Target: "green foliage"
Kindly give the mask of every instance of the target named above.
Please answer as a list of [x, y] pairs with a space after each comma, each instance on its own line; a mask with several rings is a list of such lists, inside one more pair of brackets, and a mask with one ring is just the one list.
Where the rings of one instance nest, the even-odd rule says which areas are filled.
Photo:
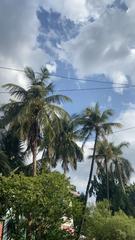
[[78, 234], [78, 240], [81, 233], [84, 219], [87, 202], [89, 194], [90, 186], [91, 186], [92, 178], [94, 167], [95, 160], [96, 156], [96, 149], [97, 143], [100, 138], [105, 138], [105, 136], [110, 134], [113, 130], [113, 127], [120, 127], [121, 125], [122, 124], [111, 122], [110, 123], [109, 119], [113, 114], [112, 110], [110, 109], [106, 109], [105, 111], [101, 111], [99, 107], [98, 102], [94, 107], [90, 107], [85, 109], [81, 115], [81, 116], [76, 119], [77, 122], [80, 126], [80, 131], [79, 129], [80, 134], [83, 139], [83, 147], [88, 140], [94, 132], [95, 136], [94, 145], [93, 149], [91, 165], [89, 175], [88, 182], [86, 188], [85, 197], [85, 201], [84, 205], [83, 212], [79, 229]]
[[78, 197], [73, 197], [72, 200], [72, 213], [74, 222], [74, 226], [77, 232], [78, 229], [79, 224], [80, 226], [80, 221], [82, 216], [83, 206], [84, 202]]
[[[105, 157], [108, 164], [108, 173], [112, 175], [113, 175], [114, 179], [116, 179], [122, 187], [124, 190], [124, 185], [127, 184], [134, 170], [133, 169], [131, 164], [127, 158], [126, 160], [123, 156], [123, 150], [126, 146], [126, 148], [130, 145], [126, 142], [121, 142], [120, 144], [116, 145], [112, 142], [108, 142], [105, 138], [104, 140], [98, 142], [96, 152], [97, 156], [96, 159], [97, 163], [99, 169], [101, 167], [100, 166], [105, 168], [106, 163], [105, 162]], [[100, 169], [97, 170], [101, 171], [100, 170]]]
[[132, 184], [126, 187], [126, 203], [124, 211], [129, 215], [135, 217], [135, 183]]
[[97, 204], [97, 207], [92, 207], [88, 210], [86, 218], [85, 227], [84, 232], [87, 238], [87, 239], [91, 239], [95, 238], [97, 240], [134, 240], [135, 238], [135, 219], [131, 218], [130, 218], [123, 213], [124, 212], [119, 212], [113, 216], [112, 216], [110, 211], [108, 210], [108, 206], [107, 202], [102, 202]]
[[54, 133], [57, 129], [54, 130], [52, 123], [54, 120], [56, 121], [63, 116], [68, 115], [60, 105], [60, 103], [67, 101], [71, 101], [70, 98], [63, 95], [54, 95], [54, 87], [53, 83], [49, 83], [48, 80], [49, 74], [47, 68], [41, 68], [40, 73], [35, 74], [32, 69], [27, 67], [25, 70], [25, 74], [29, 81], [29, 85], [27, 89], [23, 88], [18, 85], [9, 83], [4, 86], [14, 98], [0, 108], [1, 113], [2, 111], [2, 116], [0, 120], [0, 124], [3, 123], [3, 125], [16, 132], [21, 140], [26, 142], [27, 146], [27, 152], [31, 152], [33, 157], [33, 175], [36, 176], [36, 156], [38, 148], [41, 144], [41, 138], [42, 140], [41, 134], [45, 132], [46, 128]]
[[[126, 203], [127, 205], [126, 199], [126, 195], [123, 191], [121, 187], [121, 186], [118, 181], [115, 180], [113, 175], [109, 174], [108, 176], [109, 190], [109, 197], [111, 208], [111, 209], [113, 212], [118, 211], [121, 209], [124, 211], [125, 211]], [[102, 169], [100, 166], [100, 170], [98, 174], [98, 178], [97, 176], [94, 176], [94, 180], [92, 182], [92, 186], [90, 190], [90, 194], [92, 194], [93, 193], [95, 195], [96, 199], [97, 202], [102, 201], [105, 199], [107, 199], [107, 181], [106, 174], [103, 167]]]
[[0, 149], [0, 174], [6, 175], [9, 174], [9, 173], [11, 170], [8, 158], [8, 156], [4, 153], [5, 152]]
[[17, 169], [21, 170], [24, 165], [24, 155], [23, 150], [22, 143], [18, 137], [16, 135], [14, 131], [11, 131], [3, 129], [1, 134], [0, 135], [0, 173], [4, 174], [2, 175], [7, 175], [13, 171], [17, 170]]
[[[71, 119], [73, 118], [65, 117], [59, 120], [59, 129], [58, 126], [56, 127], [57, 131], [55, 131], [55, 135], [53, 140], [52, 142], [52, 136], [50, 136], [51, 138], [48, 142], [49, 142], [48, 147], [48, 152], [45, 153], [45, 157], [48, 159], [50, 159], [50, 164], [53, 166], [51, 167], [56, 167], [57, 163], [60, 162], [65, 174], [68, 170], [69, 172], [69, 166], [73, 169], [77, 170], [77, 161], [81, 161], [83, 158], [83, 154], [81, 149], [76, 142], [79, 140], [78, 136], [76, 133], [75, 126], [75, 122]], [[42, 145], [46, 146], [46, 142]], [[56, 123], [56, 121], [55, 121], [53, 125], [57, 124]], [[46, 141], [46, 136], [45, 134], [45, 140], [43, 141]]]
[[59, 173], [55, 172], [51, 173], [42, 175], [35, 177], [28, 177], [21, 175], [16, 175], [9, 177], [0, 177], [0, 212], [1, 216], [7, 214], [12, 221], [12, 234], [16, 237], [13, 239], [23, 239], [24, 236], [29, 234], [37, 239], [54, 239], [52, 235], [56, 235], [56, 239], [60, 239], [57, 236], [56, 231], [59, 236], [66, 233], [62, 231], [61, 232], [60, 228], [62, 221], [62, 217], [67, 214], [70, 218], [72, 212], [70, 204], [71, 200], [70, 186], [68, 181]]

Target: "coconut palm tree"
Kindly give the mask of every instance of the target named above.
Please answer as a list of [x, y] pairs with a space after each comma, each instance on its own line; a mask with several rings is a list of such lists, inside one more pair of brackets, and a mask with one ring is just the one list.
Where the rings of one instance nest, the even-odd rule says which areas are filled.
[[65, 118], [60, 119], [60, 130], [57, 132], [54, 143], [54, 153], [55, 151], [54, 158], [54, 165], [55, 167], [58, 162], [61, 162], [61, 165], [64, 171], [64, 173], [65, 175], [68, 170], [69, 172], [69, 166], [73, 169], [77, 170], [77, 161], [82, 161], [83, 157], [82, 149], [78, 146], [77, 142], [79, 139], [79, 137], [75, 129], [75, 121], [71, 118], [63, 117]]
[[85, 109], [82, 113], [80, 117], [77, 118], [77, 121], [80, 126], [80, 132], [81, 136], [84, 140], [83, 143], [83, 147], [85, 144], [90, 138], [93, 134], [95, 135], [94, 146], [93, 151], [91, 164], [88, 181], [85, 194], [85, 199], [83, 212], [80, 227], [78, 233], [78, 240], [82, 229], [87, 202], [89, 194], [90, 187], [92, 179], [93, 172], [95, 159], [97, 143], [101, 137], [104, 138], [106, 134], [107, 135], [111, 133], [112, 133], [112, 128], [115, 127], [119, 127], [121, 126], [119, 123], [109, 122], [109, 118], [113, 115], [113, 113], [111, 109], [108, 109], [102, 112], [101, 112], [98, 104], [97, 103], [94, 107], [90, 107]]
[[107, 196], [109, 196], [109, 187], [108, 174], [112, 176], [113, 179], [118, 181], [121, 186], [123, 191], [125, 192], [125, 186], [129, 180], [132, 172], [133, 172], [133, 169], [130, 162], [122, 156], [123, 154], [123, 149], [124, 147], [128, 147], [130, 145], [126, 142], [122, 142], [122, 143], [118, 145], [114, 145], [114, 143], [113, 142], [109, 142], [105, 139], [103, 140], [98, 142], [97, 144], [96, 153], [97, 172], [97, 176], [102, 167], [102, 172], [104, 168], [106, 173], [107, 179]]
[[112, 143], [112, 150], [113, 154], [112, 161], [110, 165], [110, 170], [114, 176], [114, 178], [117, 178], [123, 190], [124, 193], [125, 191], [125, 186], [128, 182], [131, 176], [131, 175], [134, 171], [131, 164], [128, 159], [127, 159], [123, 157], [123, 148], [127, 147], [130, 145], [126, 142], [123, 142], [118, 145], [113, 145]]
[[66, 113], [58, 104], [64, 101], [71, 101], [68, 97], [61, 95], [57, 95], [53, 94], [54, 92], [54, 87], [53, 83], [48, 82], [49, 74], [47, 68], [41, 68], [41, 73], [35, 73], [32, 69], [27, 67], [25, 70], [25, 74], [29, 81], [29, 85], [27, 89], [15, 84], [8, 84], [4, 85], [4, 86], [14, 98], [8, 103], [4, 105], [1, 109], [4, 113], [2, 119], [2, 120], [6, 126], [7, 124], [9, 128], [14, 129], [19, 136], [21, 140], [25, 141], [27, 143], [27, 147], [26, 152], [30, 151], [32, 153], [33, 167], [33, 176], [37, 175], [36, 174], [36, 158], [38, 146], [40, 145], [41, 139], [41, 135], [44, 130], [46, 126], [50, 126], [50, 124], [53, 119], [57, 119], [66, 114]]
[[96, 157], [97, 171], [97, 175], [99, 175], [101, 170], [102, 172], [105, 168], [106, 179], [107, 185], [107, 198], [109, 202], [109, 186], [108, 165], [112, 159], [113, 154], [112, 149], [112, 143], [110, 143], [106, 140], [108, 139], [103, 139], [102, 141], [98, 141], [96, 151]]

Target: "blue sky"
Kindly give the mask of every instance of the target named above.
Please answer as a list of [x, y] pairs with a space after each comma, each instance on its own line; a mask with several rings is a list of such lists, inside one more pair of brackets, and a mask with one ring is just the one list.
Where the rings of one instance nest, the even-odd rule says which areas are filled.
[[[65, 76], [65, 78], [51, 76], [52, 81], [54, 81], [56, 86], [56, 92], [60, 89], [77, 89], [77, 91], [63, 91], [62, 93], [71, 97], [73, 102], [69, 103], [64, 106], [71, 114], [80, 112], [86, 107], [99, 102], [101, 109], [112, 108], [115, 114], [112, 119], [123, 122], [123, 128], [131, 127], [135, 126], [134, 120], [135, 116], [135, 89], [114, 88], [120, 84], [135, 84], [135, 10], [135, 2], [130, 0], [47, 0], [35, 0], [31, 1], [25, 0], [21, 2], [17, 0], [9, 1], [1, 0], [0, 5], [0, 27], [1, 31], [0, 38], [0, 66], [19, 68], [23, 68], [30, 65], [36, 72], [41, 66], [45, 65], [49, 68], [51, 75]], [[77, 185], [79, 190], [83, 191], [87, 181], [86, 176], [88, 173], [88, 160], [80, 164], [77, 172], [71, 174], [73, 182]], [[130, 149], [125, 153], [134, 165], [134, 157], [135, 139], [134, 141], [135, 130], [131, 130], [112, 137], [116, 143], [124, 140], [130, 142]], [[15, 82], [27, 88], [27, 81], [22, 73], [12, 72], [0, 70], [0, 84], [8, 82]], [[113, 89], [84, 91], [78, 90], [82, 88], [99, 88], [110, 87]], [[5, 102], [8, 97], [3, 94], [1, 97], [1, 102]], [[72, 78], [79, 78], [84, 79], [84, 81], [69, 79]], [[89, 147], [90, 142], [86, 147], [86, 153]], [[101, 83], [96, 82], [101, 80]], [[135, 179], [134, 175], [132, 180]]]
[[[76, 74], [76, 70], [70, 61], [66, 61], [65, 59], [60, 59], [59, 54], [59, 48], [61, 48], [61, 43], [69, 42], [77, 37], [79, 33], [84, 26], [86, 24], [90, 21], [89, 18], [83, 22], [76, 22], [71, 19], [64, 16], [59, 12], [52, 9], [47, 10], [41, 6], [37, 13], [38, 18], [40, 23], [40, 33], [38, 39], [39, 46], [52, 56], [52, 60], [57, 64], [56, 74], [68, 77], [64, 79], [56, 78], [57, 79], [61, 79], [56, 82], [56, 89], [64, 89], [89, 88], [112, 87], [113, 84], [97, 83], [92, 80], [104, 81], [108, 82], [112, 81], [110, 76], [105, 75], [101, 73], [97, 75], [96, 71], [91, 74], [88, 74], [88, 76]], [[73, 99], [73, 104], [66, 105], [67, 110], [72, 113], [77, 112], [83, 109], [90, 104], [99, 101], [103, 108], [110, 107], [114, 108], [116, 113], [125, 108], [127, 103], [131, 102], [134, 97], [134, 89], [124, 90], [122, 94], [118, 94], [113, 90], [84, 91], [62, 92], [69, 96]], [[112, 4], [107, 4], [105, 10], [111, 8], [126, 12], [128, 8], [125, 2], [119, 1], [112, 1]], [[83, 78], [87, 80], [91, 80], [94, 82], [89, 82], [74, 80], [70, 79], [70, 77], [79, 78]], [[100, 20], [92, 18], [91, 26], [95, 22]], [[52, 76], [52, 80], [54, 79]]]

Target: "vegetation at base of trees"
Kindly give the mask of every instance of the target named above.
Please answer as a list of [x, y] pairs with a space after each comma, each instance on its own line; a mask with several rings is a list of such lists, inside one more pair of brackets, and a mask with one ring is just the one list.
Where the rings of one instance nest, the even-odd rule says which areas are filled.
[[70, 185], [68, 181], [64, 176], [57, 172], [45, 174], [35, 177], [27, 177], [23, 175], [15, 175], [8, 177], [0, 177], [0, 215], [7, 216], [10, 220], [10, 227], [11, 231], [10, 236], [11, 238], [13, 234], [13, 239], [23, 239], [24, 236], [27, 239], [32, 239], [32, 237], [36, 237], [33, 239], [52, 239], [56, 235], [56, 239], [58, 239], [57, 236], [64, 236], [65, 232], [60, 230], [62, 222], [62, 217], [65, 215], [71, 218], [72, 214], [72, 209], [70, 204], [72, 196], [70, 192]]
[[130, 216], [133, 216], [135, 219], [135, 183], [131, 184], [127, 186], [126, 187], [125, 202], [125, 208], [123, 209], [126, 214]]
[[[0, 214], [6, 216], [9, 220], [8, 225], [10, 230], [8, 233], [10, 237], [15, 240], [35, 239], [40, 240], [44, 239], [51, 240], [55, 239], [56, 240], [62, 239], [63, 240], [75, 240], [83, 208], [83, 200], [80, 198], [76, 198], [72, 193], [72, 186], [65, 177], [65, 176], [57, 172], [51, 172], [53, 173], [44, 174], [34, 177], [27, 177], [23, 175], [13, 175], [9, 177], [0, 177]], [[82, 232], [86, 237], [87, 240], [95, 239], [98, 240], [135, 240], [135, 219], [126, 215], [123, 211], [118, 211], [112, 214], [108, 201], [97, 202], [96, 206], [89, 206], [88, 204], [85, 214], [85, 219]], [[72, 218], [73, 216], [75, 233], [74, 236], [61, 229], [61, 225], [63, 222], [63, 215]], [[130, 199], [134, 198], [135, 190], [134, 185], [131, 185], [126, 191]]]
[[85, 224], [84, 229], [84, 233], [88, 240], [92, 239], [101, 240], [134, 240], [135, 238], [135, 220], [133, 217], [129, 217], [126, 215], [121, 211], [120, 211], [116, 213], [112, 216], [111, 212], [108, 209], [109, 206], [107, 201], [106, 203], [105, 201], [97, 204], [97, 206], [94, 206], [87, 209]]

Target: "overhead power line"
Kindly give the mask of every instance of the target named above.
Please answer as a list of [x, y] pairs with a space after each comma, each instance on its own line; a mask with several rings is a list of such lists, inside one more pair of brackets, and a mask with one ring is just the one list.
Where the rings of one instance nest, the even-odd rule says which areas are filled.
[[[117, 134], [118, 133], [127, 131], [135, 129], [135, 126], [127, 128], [120, 129], [122, 130], [115, 131], [108, 135], [109, 134], [106, 134], [108, 137], [114, 134]], [[91, 138], [91, 140], [95, 140], [95, 138]]]
[[123, 129], [116, 131], [115, 131], [111, 134], [116, 134], [117, 133], [126, 131], [130, 130], [135, 129], [135, 126], [131, 127]]
[[[88, 88], [80, 88], [66, 89], [57, 89], [53, 91], [55, 92], [71, 92], [86, 91], [90, 91], [103, 90], [107, 90], [122, 89], [130, 89], [135, 88], [135, 85], [131, 85], [133, 86], [125, 86], [121, 87], [123, 86], [119, 87], [121, 86], [117, 87], [102, 87]], [[8, 91], [0, 91], [0, 93], [4, 94], [4, 93], [6, 94], [11, 92]]]
[[22, 69], [18, 69], [10, 67], [8, 67], [0, 66], [0, 69], [7, 70], [15, 71], [20, 72], [26, 72]]
[[52, 74], [50, 76], [58, 77], [61, 78], [66, 79], [70, 80], [68, 79], [78, 81], [88, 82], [92, 82], [104, 84], [111, 84], [115, 85], [128, 86], [128, 84], [120, 83], [115, 83], [111, 81], [103, 81], [90, 79], [80, 78], [71, 77], [60, 75]]
[[[77, 81], [77, 80], [80, 81], [87, 81], [88, 82], [92, 81], [90, 82], [100, 83], [105, 84], [103, 83], [109, 84], [113, 84], [114, 86], [112, 87], [101, 87], [85, 88], [81, 88], [65, 89], [57, 89], [53, 92], [70, 92], [87, 91], [104, 90], [111, 90], [115, 88], [116, 89], [124, 89], [122, 88], [126, 89], [135, 88], [135, 85], [124, 84], [120, 83], [115, 83], [111, 82], [103, 81], [88, 79], [78, 78], [65, 76], [53, 74], [50, 74], [50, 76], [55, 77], [57, 77], [65, 79], [69, 79]], [[25, 70], [23, 69], [19, 69], [10, 67], [0, 66], [0, 69], [14, 71], [21, 72], [25, 72]], [[7, 94], [9, 92], [5, 91], [0, 91], [0, 93], [5, 94], [3, 93]], [[38, 72], [34, 72], [38, 74], [40, 73]], [[115, 86], [116, 85], [121, 85], [119, 86]]]
[[[57, 89], [53, 91], [55, 92], [71, 92], [86, 91], [90, 91], [105, 90], [113, 90], [114, 88], [119, 89], [124, 89], [122, 88], [126, 89], [130, 89], [135, 88], [135, 85], [131, 85], [133, 86], [129, 86], [125, 87], [127, 86], [119, 87], [105, 87], [99, 88], [101, 87], [89, 88], [81, 88], [67, 89]], [[12, 92], [6, 91], [0, 91], [0, 93], [5, 94], [11, 93]]]
[[88, 91], [103, 90], [111, 90], [116, 88], [117, 89], [124, 89], [122, 88], [126, 89], [135, 88], [135, 85], [131, 85], [133, 86], [129, 86], [117, 87], [103, 87], [99, 88], [101, 87], [89, 88], [81, 88], [67, 89], [59, 89], [55, 91], [61, 92], [64, 91], [64, 92], [68, 92], [81, 91]]
[[[77, 81], [92, 82], [103, 84], [111, 84], [115, 85], [128, 86], [128, 84], [120, 83], [115, 82], [117, 83], [115, 83], [111, 81], [103, 81], [90, 79], [80, 78], [71, 77], [67, 76], [54, 74], [50, 74], [50, 76], [55, 77], [61, 78], [64, 79], [72, 80]], [[0, 66], [0, 69], [14, 71], [21, 72], [25, 72], [25, 70], [21, 69], [20, 69], [9, 67]], [[38, 74], [40, 73], [38, 72], [34, 72]], [[131, 84], [130, 86], [132, 86]]]

